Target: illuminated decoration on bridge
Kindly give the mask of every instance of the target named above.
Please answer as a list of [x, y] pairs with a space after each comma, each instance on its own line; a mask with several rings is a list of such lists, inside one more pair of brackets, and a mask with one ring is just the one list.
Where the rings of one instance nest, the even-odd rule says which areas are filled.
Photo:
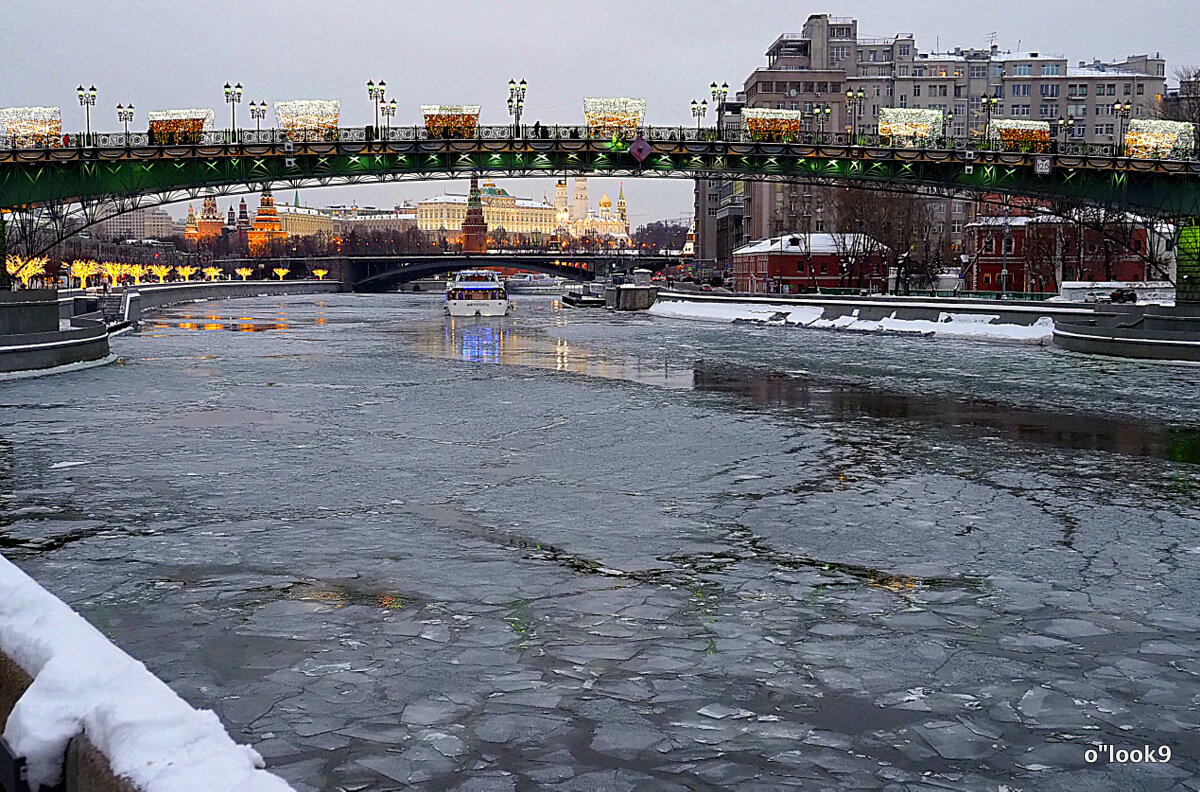
[[0, 109], [0, 127], [16, 147], [56, 147], [61, 145], [62, 130], [60, 109], [56, 107], [16, 107]]
[[1049, 150], [1051, 139], [1051, 128], [1049, 122], [1020, 119], [993, 119], [987, 129], [988, 140], [1000, 143], [1002, 149], [1007, 151], [1042, 152]]
[[480, 105], [422, 105], [421, 108], [427, 133], [431, 138], [469, 138], [475, 136], [480, 110]]
[[893, 146], [914, 146], [937, 137], [941, 132], [944, 119], [943, 113], [939, 110], [912, 108], [880, 108], [879, 132], [881, 136], [890, 138]]
[[214, 111], [206, 108], [149, 111], [147, 115], [149, 126], [149, 135], [151, 144], [195, 144], [200, 142], [202, 133], [212, 128], [214, 119]]
[[1124, 141], [1126, 156], [1145, 158], [1170, 158], [1183, 159], [1190, 158], [1195, 148], [1195, 137], [1192, 123], [1153, 119], [1132, 119], [1129, 124]]
[[764, 108], [743, 108], [742, 113], [748, 131], [752, 139], [758, 141], [788, 141], [795, 140], [800, 130], [802, 111]]
[[643, 125], [646, 103], [645, 99], [610, 97], [593, 97], [584, 99], [584, 116], [589, 136], [612, 137], [610, 136], [630, 137]]
[[289, 140], [317, 139], [322, 140], [337, 140], [339, 119], [340, 102], [336, 100], [295, 100], [275, 102], [274, 106], [275, 114], [280, 127], [287, 132]]

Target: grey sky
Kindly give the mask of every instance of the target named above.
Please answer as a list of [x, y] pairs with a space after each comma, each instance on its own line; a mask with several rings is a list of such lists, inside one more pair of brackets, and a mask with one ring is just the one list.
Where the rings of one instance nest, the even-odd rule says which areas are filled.
[[[886, 36], [911, 31], [922, 49], [984, 45], [993, 31], [1002, 50], [1021, 48], [1066, 55], [1071, 61], [1161, 51], [1171, 72], [1182, 64], [1200, 64], [1200, 20], [1191, 1], [1166, 0], [1137, 4], [1115, 0], [1081, 2], [1013, 0], [984, 3], [864, 0], [833, 5], [767, 0], [740, 2], [597, 0], [586, 3], [534, 0], [359, 2], [192, 0], [188, 2], [2, 0], [0, 105], [57, 105], [63, 108], [65, 129], [83, 129], [83, 113], [73, 93], [76, 84], [95, 84], [99, 91], [93, 127], [116, 130], [115, 104], [133, 102], [138, 110], [136, 128], [145, 129], [145, 110], [185, 107], [212, 107], [219, 127], [228, 123], [221, 85], [241, 81], [246, 91], [243, 100], [340, 98], [343, 125], [369, 124], [373, 115], [364, 82], [384, 78], [399, 107], [395, 124], [418, 124], [421, 103], [479, 103], [484, 123], [505, 123], [508, 78], [529, 80], [526, 121], [579, 123], [585, 94], [645, 97], [649, 123], [690, 124], [689, 100], [704, 97], [712, 80], [740, 87], [778, 33], [798, 32], [811, 12], [858, 17], [861, 35]], [[690, 213], [690, 182], [627, 179], [625, 186], [634, 224]], [[350, 187], [302, 192], [302, 201], [315, 204], [348, 202], [383, 205], [461, 187], [442, 183]], [[501, 182], [517, 195], [553, 194], [552, 181]], [[595, 180], [595, 200], [604, 189], [615, 199], [617, 180]], [[245, 103], [238, 118], [249, 121]]]

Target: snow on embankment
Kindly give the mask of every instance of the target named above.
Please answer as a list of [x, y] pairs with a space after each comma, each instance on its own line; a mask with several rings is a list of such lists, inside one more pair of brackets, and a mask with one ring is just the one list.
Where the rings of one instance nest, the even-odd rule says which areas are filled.
[[0, 649], [34, 680], [13, 709], [2, 734], [17, 755], [26, 757], [30, 788], [58, 783], [69, 740], [81, 732], [106, 758], [115, 775], [125, 777], [143, 792], [286, 792], [292, 788], [279, 778], [263, 770], [263, 758], [250, 747], [235, 744], [213, 712], [195, 710], [141, 664], [112, 644], [103, 634], [6, 559], [0, 556]]
[[1001, 314], [961, 312], [948, 307], [944, 310], [925, 310], [929, 318], [898, 318], [898, 314], [905, 312], [914, 313], [913, 309], [899, 308], [890, 311], [890, 315], [879, 319], [860, 318], [860, 310], [856, 308], [848, 312], [831, 310], [832, 317], [826, 318], [826, 308], [819, 305], [792, 305], [775, 303], [729, 302], [704, 302], [697, 300], [660, 299], [649, 309], [651, 314], [664, 317], [722, 322], [748, 322], [766, 325], [849, 330], [864, 332], [893, 332], [935, 336], [1009, 341], [1036, 344], [1050, 344], [1054, 320], [1043, 316], [1031, 325], [1003, 323]]

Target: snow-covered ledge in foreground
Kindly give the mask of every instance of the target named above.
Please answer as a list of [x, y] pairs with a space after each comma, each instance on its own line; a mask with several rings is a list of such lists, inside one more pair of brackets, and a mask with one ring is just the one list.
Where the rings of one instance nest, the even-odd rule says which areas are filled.
[[1000, 323], [1000, 314], [955, 312], [952, 307], [937, 312], [937, 319], [902, 319], [896, 317], [904, 308], [891, 311], [890, 316], [877, 320], [859, 319], [859, 310], [855, 309], [848, 314], [825, 319], [826, 309], [819, 306], [793, 306], [767, 303], [705, 302], [690, 300], [660, 300], [649, 309], [651, 314], [664, 317], [729, 323], [748, 322], [766, 325], [849, 330], [864, 332], [887, 332], [917, 334], [933, 336], [998, 340], [1035, 344], [1050, 344], [1053, 330], [1053, 319], [1042, 317], [1030, 325]]
[[114, 775], [127, 778], [138, 790], [149, 792], [288, 792], [292, 788], [278, 777], [263, 770], [263, 758], [250, 747], [236, 744], [212, 711], [194, 709], [140, 663], [112, 644], [103, 634], [4, 557], [0, 556], [0, 649], [34, 680], [17, 702], [3, 730], [3, 736], [17, 755], [26, 757], [30, 788], [59, 782], [67, 745], [80, 732], [105, 756]]

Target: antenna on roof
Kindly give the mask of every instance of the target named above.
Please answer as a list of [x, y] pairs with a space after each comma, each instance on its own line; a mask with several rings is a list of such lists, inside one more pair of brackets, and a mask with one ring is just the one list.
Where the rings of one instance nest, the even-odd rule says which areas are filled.
[[997, 43], [997, 32], [991, 32], [986, 35], [986, 38], [989, 46], [995, 46]]

